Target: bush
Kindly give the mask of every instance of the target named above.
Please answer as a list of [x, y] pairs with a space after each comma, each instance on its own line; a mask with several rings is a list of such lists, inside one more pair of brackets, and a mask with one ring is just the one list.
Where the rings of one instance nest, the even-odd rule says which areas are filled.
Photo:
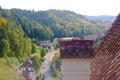
[[43, 58], [46, 54], [47, 53], [45, 48], [42, 48], [41, 53], [41, 57]]
[[50, 68], [52, 72], [52, 76], [56, 79], [54, 80], [58, 79], [59, 80], [60, 79], [61, 71], [61, 64], [60, 53], [55, 53], [54, 58], [53, 56], [52, 62]]

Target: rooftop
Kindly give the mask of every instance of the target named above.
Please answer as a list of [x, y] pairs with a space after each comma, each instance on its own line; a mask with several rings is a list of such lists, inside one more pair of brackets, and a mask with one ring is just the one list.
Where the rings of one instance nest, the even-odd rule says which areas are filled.
[[93, 40], [86, 40], [74, 39], [70, 39], [68, 40], [61, 40], [59, 41], [60, 45], [60, 57], [63, 58], [89, 58], [94, 57], [94, 51], [93, 44]]
[[104, 37], [100, 43], [96, 48], [96, 55], [93, 59], [91, 65], [91, 76], [90, 80], [120, 80], [120, 13], [116, 18], [116, 19], [112, 24], [111, 28], [107, 31], [107, 33]]
[[30, 60], [27, 59], [20, 67], [20, 68], [29, 67], [33, 67], [33, 66]]

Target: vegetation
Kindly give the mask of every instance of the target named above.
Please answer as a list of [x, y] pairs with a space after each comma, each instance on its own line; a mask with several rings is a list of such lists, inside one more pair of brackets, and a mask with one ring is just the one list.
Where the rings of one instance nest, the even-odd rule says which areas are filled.
[[[0, 58], [0, 80], [20, 80], [18, 79], [23, 80], [26, 80], [22, 77], [19, 77], [19, 79], [17, 78], [17, 74], [16, 76], [17, 72], [15, 72], [12, 70], [11, 69], [8, 65], [7, 67], [7, 60], [4, 58]], [[15, 61], [12, 62], [17, 63], [16, 59], [13, 58], [11, 61], [13, 60]]]
[[57, 37], [58, 38], [71, 36], [72, 38], [72, 36], [77, 37], [82, 37], [86, 35], [90, 35], [102, 33], [105, 33], [108, 28], [108, 26], [111, 24], [103, 24], [102, 22], [98, 21], [99, 22], [95, 21], [92, 21], [88, 20], [83, 16], [79, 14], [73, 13], [75, 12], [67, 11], [52, 10], [44, 11], [39, 11], [37, 12], [24, 10], [16, 9], [12, 9], [11, 12], [15, 15], [16, 15], [18, 19], [19, 20], [15, 22], [20, 22], [18, 23], [22, 24], [22, 27], [28, 37], [29, 36], [31, 38], [36, 38], [34, 39], [38, 41], [41, 40], [52, 40], [52, 39]]
[[53, 56], [52, 62], [50, 67], [52, 74], [53, 79], [58, 80], [60, 80], [61, 74], [61, 66], [60, 53], [55, 53], [54, 58]]
[[11, 68], [18, 66], [20, 62], [21, 62], [25, 59], [30, 56], [31, 52], [31, 43], [29, 38], [25, 36], [23, 31], [21, 27], [21, 25], [17, 24], [11, 20], [8, 19], [3, 16], [10, 16], [10, 15], [9, 11], [3, 11], [3, 13], [0, 9], [0, 59], [1, 57], [0, 62], [2, 61], [0, 72], [1, 72], [0, 80], [8, 80], [6, 79], [13, 80], [17, 80], [16, 77], [15, 73], [16, 75], [16, 73], [11, 70]]
[[[1, 73], [0, 80], [7, 80], [8, 77], [9, 79], [10, 80], [17, 80], [16, 78], [16, 74], [18, 74], [11, 69], [12, 68], [20, 66], [20, 63], [24, 61], [25, 59], [30, 57], [31, 55], [31, 49], [33, 53], [35, 50], [35, 49], [32, 45], [31, 47], [31, 42], [30, 38], [27, 37], [24, 32], [21, 26], [22, 25], [14, 22], [16, 21], [12, 20], [11, 13], [9, 10], [0, 10], [0, 63], [2, 60], [2, 64], [0, 66], [1, 67], [0, 71]], [[37, 60], [35, 56], [35, 60], [33, 61]], [[34, 45], [35, 47], [35, 44]]]
[[34, 12], [36, 11], [22, 10], [18, 9], [6, 10], [2, 9], [1, 12], [1, 16], [10, 20], [10, 21], [14, 21], [16, 24], [20, 25], [20, 27], [24, 32], [24, 36], [26, 36], [32, 39], [36, 39], [35, 40], [37, 43], [42, 40], [53, 40], [53, 38], [70, 37], [82, 37], [86, 35], [90, 35], [102, 33], [105, 33], [108, 28], [108, 26], [111, 24], [103, 24], [102, 22], [98, 21], [92, 21], [88, 20], [81, 15], [70, 11], [64, 11], [54, 10], [42, 11]]
[[54, 49], [57, 50], [59, 47], [59, 43], [57, 43], [54, 45]]
[[42, 64], [40, 56], [36, 55], [33, 57], [31, 58], [33, 59], [31, 59], [33, 63], [33, 67], [36, 72], [38, 72]]
[[41, 53], [41, 57], [44, 57], [46, 54], [47, 53], [45, 48], [42, 48]]
[[32, 43], [32, 48], [31, 52], [32, 54], [36, 52], [37, 50], [37, 45], [34, 43]]
[[[40, 41], [46, 40], [50, 40], [51, 42], [54, 38], [69, 37], [82, 37], [86, 35], [90, 35], [102, 33], [105, 33], [108, 28], [109, 24], [104, 24], [101, 22], [87, 20], [84, 16], [75, 13], [70, 11], [49, 10], [47, 11], [38, 11], [38, 12], [26, 10], [14, 9], [9, 10], [3, 9], [0, 6], [0, 62], [1, 60], [3, 64], [0, 64], [0, 68], [1, 66], [0, 72], [2, 71], [3, 73], [0, 73], [0, 79], [1, 80], [6, 80], [8, 79], [4, 76], [8, 77], [10, 80], [16, 80], [16, 78], [14, 76], [14, 72], [9, 69], [14, 68], [12, 67], [16, 66], [23, 62], [27, 58], [32, 57], [31, 60], [33, 61], [34, 67], [34, 68], [37, 72], [40, 67], [43, 59], [43, 58], [48, 50], [46, 49], [41, 49], [43, 48], [36, 46], [38, 45]], [[61, 62], [58, 56], [59, 56], [57, 53], [53, 59], [54, 64], [55, 63], [55, 69], [54, 77], [59, 76]], [[55, 47], [57, 48], [59, 46], [58, 43]], [[14, 79], [9, 78], [10, 76], [12, 76]], [[6, 72], [9, 72], [7, 73], [9, 74], [5, 73]], [[4, 70], [4, 73], [2, 70]]]
[[28, 37], [25, 37], [23, 32], [21, 28], [20, 29], [20, 25], [18, 25], [5, 19], [6, 18], [0, 18], [0, 57], [17, 57], [17, 58], [19, 61], [20, 62], [24, 60], [25, 59], [30, 56], [31, 52], [31, 43]]

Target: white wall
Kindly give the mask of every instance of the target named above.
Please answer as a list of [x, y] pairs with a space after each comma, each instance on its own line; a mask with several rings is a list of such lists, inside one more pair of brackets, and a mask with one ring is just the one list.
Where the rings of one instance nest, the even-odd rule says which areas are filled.
[[62, 80], [89, 80], [90, 70], [91, 59], [89, 58], [82, 58], [84, 59], [80, 58], [82, 59], [62, 59]]

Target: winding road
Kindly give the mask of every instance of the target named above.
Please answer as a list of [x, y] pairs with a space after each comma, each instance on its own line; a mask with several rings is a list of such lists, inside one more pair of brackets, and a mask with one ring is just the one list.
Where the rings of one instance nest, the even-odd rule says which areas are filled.
[[48, 54], [43, 58], [45, 59], [43, 63], [42, 62], [42, 66], [40, 70], [41, 75], [44, 75], [44, 80], [52, 80], [50, 69], [50, 64], [55, 53], [59, 51], [52, 50], [48, 52]]

